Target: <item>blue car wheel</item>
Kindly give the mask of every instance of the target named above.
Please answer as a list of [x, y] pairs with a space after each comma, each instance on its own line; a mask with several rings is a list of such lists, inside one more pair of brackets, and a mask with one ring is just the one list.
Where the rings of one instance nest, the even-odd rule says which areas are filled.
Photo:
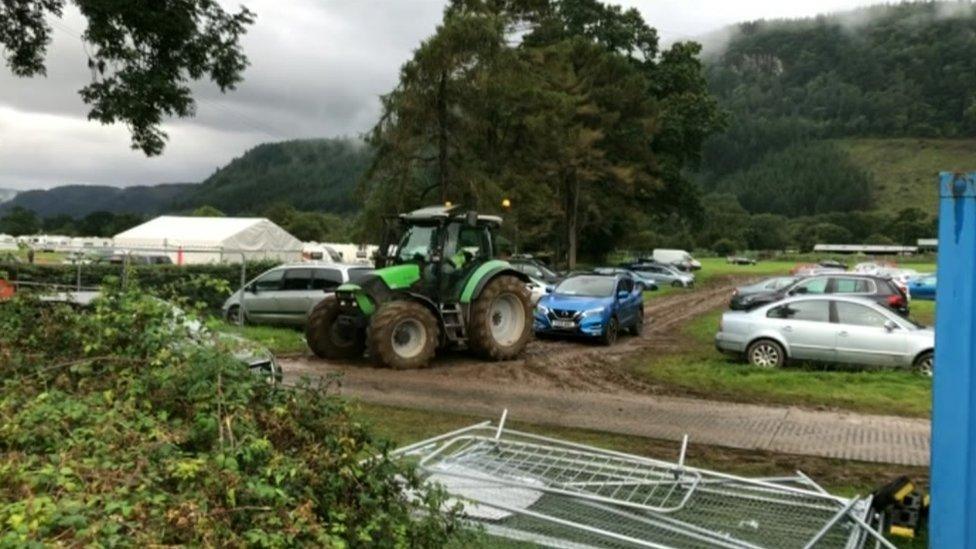
[[601, 341], [604, 345], [611, 346], [616, 342], [619, 330], [618, 322], [616, 317], [612, 317], [607, 321]]

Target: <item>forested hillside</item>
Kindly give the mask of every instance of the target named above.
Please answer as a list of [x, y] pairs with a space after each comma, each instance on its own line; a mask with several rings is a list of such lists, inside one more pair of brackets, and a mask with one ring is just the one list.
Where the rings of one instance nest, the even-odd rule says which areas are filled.
[[204, 205], [212, 205], [229, 214], [253, 214], [261, 212], [273, 203], [284, 203], [302, 210], [347, 213], [357, 208], [353, 190], [371, 161], [369, 149], [360, 141], [342, 138], [299, 140], [263, 144], [251, 149], [178, 198], [173, 207], [180, 209], [189, 209]]
[[[728, 129], [706, 141], [697, 178], [704, 191], [735, 198], [744, 211], [805, 218], [793, 232], [807, 230], [825, 220], [810, 216], [856, 211], [877, 211], [876, 226], [871, 228], [875, 240], [901, 241], [931, 234], [934, 229], [935, 175], [938, 170], [976, 169], [976, 100], [976, 9], [971, 2], [927, 2], [877, 6], [809, 19], [750, 22], [736, 26], [723, 49], [710, 51], [706, 64], [709, 87], [728, 116]], [[918, 224], [917, 230], [895, 234], [887, 229], [906, 208]], [[747, 245], [744, 230], [728, 238], [735, 247]], [[833, 238], [856, 240], [857, 236], [834, 232]], [[713, 245], [699, 232], [697, 246]], [[707, 216], [716, 201], [704, 201]]]
[[10, 200], [0, 204], [0, 214], [18, 207], [33, 211], [40, 218], [48, 218], [66, 215], [72, 217], [81, 218], [97, 211], [115, 213], [148, 214], [158, 214], [168, 210], [175, 199], [193, 186], [189, 184], [162, 184], [150, 186], [135, 186], [122, 188], [96, 185], [68, 185], [46, 190], [37, 190], [20, 192]]

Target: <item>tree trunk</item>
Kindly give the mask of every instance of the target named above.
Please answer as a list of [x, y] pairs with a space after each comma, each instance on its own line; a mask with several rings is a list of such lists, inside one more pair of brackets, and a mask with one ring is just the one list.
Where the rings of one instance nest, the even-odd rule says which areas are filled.
[[575, 176], [569, 176], [566, 186], [567, 222], [566, 226], [567, 230], [567, 257], [568, 269], [572, 271], [576, 268], [577, 254], [578, 211], [579, 199], [579, 183]]
[[440, 191], [440, 197], [441, 203], [445, 203], [448, 199], [448, 115], [446, 91], [447, 87], [447, 71], [442, 71], [438, 87], [437, 108], [438, 132], [438, 184]]

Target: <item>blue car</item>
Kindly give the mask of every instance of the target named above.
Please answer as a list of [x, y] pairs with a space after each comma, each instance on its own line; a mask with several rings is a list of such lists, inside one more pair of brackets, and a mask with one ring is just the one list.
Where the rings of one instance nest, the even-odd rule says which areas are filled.
[[636, 335], [640, 334], [643, 327], [643, 289], [631, 276], [624, 274], [605, 275], [583, 274], [567, 278], [557, 285], [553, 291], [542, 298], [536, 307], [534, 315], [534, 331], [540, 335], [579, 336], [598, 339], [606, 345], [613, 345], [622, 329]]
[[936, 288], [937, 278], [934, 274], [911, 279], [908, 284], [909, 295], [912, 299], [927, 300], [935, 300], [936, 294]]

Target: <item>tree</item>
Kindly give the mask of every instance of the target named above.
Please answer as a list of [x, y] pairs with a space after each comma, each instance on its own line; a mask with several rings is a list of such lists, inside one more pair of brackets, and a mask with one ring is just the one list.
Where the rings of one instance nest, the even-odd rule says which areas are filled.
[[39, 230], [41, 226], [40, 222], [34, 212], [19, 206], [15, 206], [6, 214], [0, 218], [0, 233], [4, 233], [17, 236], [36, 234]]
[[[120, 2], [113, 0], [71, 0], [87, 20], [87, 28], [81, 35], [93, 77], [92, 82], [80, 90], [83, 101], [91, 107], [88, 118], [106, 124], [121, 122], [130, 128], [133, 147], [150, 156], [161, 154], [168, 135], [159, 128], [165, 116], [191, 117], [196, 109], [189, 82], [208, 77], [224, 92], [235, 89], [248, 62], [238, 42], [254, 19], [254, 14], [243, 6], [235, 13], [226, 12], [217, 0], [184, 0], [177, 2]], [[46, 74], [45, 59], [52, 31], [48, 18], [60, 18], [68, 0], [7, 0], [0, 3], [0, 44], [5, 52], [6, 63], [15, 76], [28, 77]]]
[[784, 250], [788, 243], [788, 234], [787, 229], [788, 219], [782, 216], [770, 214], [759, 214], [750, 217], [745, 232], [745, 236], [748, 247], [752, 250]]
[[196, 217], [225, 217], [225, 214], [220, 210], [212, 206], [208, 205], [204, 205], [199, 207], [192, 211], [190, 215]]
[[678, 44], [659, 52], [655, 31], [644, 23], [637, 11], [606, 6], [594, 0], [515, 0], [511, 1], [451, 0], [436, 34], [424, 42], [401, 72], [400, 84], [383, 99], [384, 113], [369, 138], [377, 156], [362, 185], [367, 204], [366, 224], [377, 224], [378, 216], [436, 201], [431, 193], [437, 190], [440, 200], [497, 209], [502, 197], [516, 197], [511, 213], [521, 227], [532, 227], [531, 241], [553, 248], [573, 266], [580, 247], [599, 253], [628, 238], [629, 228], [621, 220], [638, 219], [640, 214], [698, 213], [698, 193], [682, 172], [697, 160], [702, 140], [719, 126], [721, 116], [707, 93], [695, 44]]

